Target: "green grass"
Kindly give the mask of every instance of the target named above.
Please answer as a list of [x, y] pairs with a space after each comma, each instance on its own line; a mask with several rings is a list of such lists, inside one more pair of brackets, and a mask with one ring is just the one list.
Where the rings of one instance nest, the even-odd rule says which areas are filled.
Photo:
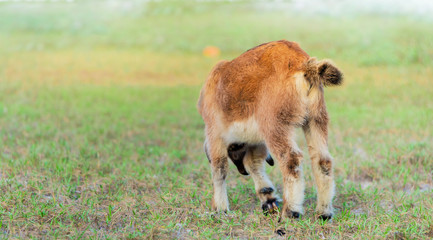
[[[360, 238], [424, 239], [433, 237], [433, 93], [432, 76], [433, 52], [431, 22], [401, 17], [358, 16], [354, 17], [310, 17], [279, 11], [259, 11], [248, 4], [161, 4], [139, 5], [129, 10], [106, 9], [102, 3], [78, 2], [69, 4], [0, 3], [0, 145], [0, 238], [103, 238], [159, 238], [276, 238], [275, 230], [284, 228], [287, 237], [299, 239], [310, 238]], [[326, 89], [327, 106], [331, 117], [330, 134], [330, 151], [336, 160], [335, 168], [337, 191], [335, 200], [336, 216], [329, 224], [317, 220], [314, 213], [316, 195], [307, 153], [304, 165], [307, 184], [305, 205], [306, 213], [300, 220], [284, 220], [278, 223], [278, 216], [263, 217], [251, 178], [241, 176], [231, 163], [228, 181], [231, 210], [227, 215], [211, 212], [210, 207], [212, 188], [209, 166], [202, 148], [204, 125], [195, 108], [200, 87], [213, 65], [220, 59], [230, 59], [259, 43], [283, 38], [296, 41], [312, 56], [333, 59], [346, 75], [343, 87]], [[200, 51], [209, 44], [221, 48], [222, 56], [215, 58], [205, 58]], [[268, 167], [267, 171], [281, 195], [282, 179], [278, 167]], [[299, 130], [298, 141], [306, 153], [305, 140]]]

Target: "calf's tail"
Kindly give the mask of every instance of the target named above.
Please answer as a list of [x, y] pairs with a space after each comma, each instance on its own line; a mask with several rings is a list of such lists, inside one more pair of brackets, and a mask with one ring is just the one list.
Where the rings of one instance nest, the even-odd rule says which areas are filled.
[[308, 60], [303, 66], [304, 76], [305, 78], [311, 85], [318, 86], [322, 83], [325, 86], [332, 86], [341, 85], [343, 81], [343, 75], [341, 71], [329, 60], [325, 60], [317, 61], [317, 59], [313, 57]]

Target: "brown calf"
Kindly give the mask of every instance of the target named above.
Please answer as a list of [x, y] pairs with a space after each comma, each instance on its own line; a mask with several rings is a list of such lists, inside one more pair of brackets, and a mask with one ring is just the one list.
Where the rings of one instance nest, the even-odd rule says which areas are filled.
[[294, 140], [294, 130], [297, 126], [303, 128], [307, 142], [318, 192], [317, 211], [322, 219], [331, 219], [333, 212], [332, 201], [334, 194], [333, 161], [327, 147], [327, 134], [328, 116], [324, 99], [323, 87], [330, 85], [339, 85], [342, 81], [342, 73], [329, 61], [317, 61], [301, 49], [297, 43], [281, 40], [260, 45], [247, 51], [232, 61], [222, 61], [213, 68], [201, 91], [198, 103], [198, 109], [204, 120], [206, 140], [204, 146], [207, 157], [211, 164], [214, 193], [212, 203], [213, 209], [226, 212], [229, 208], [225, 182], [228, 168], [228, 157], [234, 162], [240, 173], [252, 176], [257, 194], [265, 212], [274, 212], [277, 207], [277, 196], [273, 185], [266, 174], [264, 160], [273, 166], [273, 161], [269, 153], [278, 161], [283, 177], [284, 186], [282, 216], [298, 218], [303, 212], [304, 186], [302, 167], [303, 155]]

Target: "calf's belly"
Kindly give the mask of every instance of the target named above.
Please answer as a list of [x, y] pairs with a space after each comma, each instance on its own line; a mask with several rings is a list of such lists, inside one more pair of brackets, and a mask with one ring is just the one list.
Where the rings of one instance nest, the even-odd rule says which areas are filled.
[[255, 119], [251, 117], [246, 120], [240, 121], [236, 121], [231, 123], [223, 135], [223, 137], [227, 144], [237, 143], [259, 144], [264, 142], [259, 130], [259, 127]]

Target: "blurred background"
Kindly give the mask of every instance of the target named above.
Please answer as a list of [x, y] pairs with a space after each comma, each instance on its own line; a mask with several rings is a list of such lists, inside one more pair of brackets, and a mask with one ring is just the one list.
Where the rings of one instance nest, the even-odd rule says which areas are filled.
[[[297, 238], [311, 238], [321, 234], [326, 237], [343, 238], [387, 237], [416, 238], [433, 237], [432, 215], [433, 203], [433, 139], [433, 2], [425, 0], [339, 1], [335, 0], [225, 1], [163, 1], [129, 0], [119, 1], [51, 0], [0, 0], [0, 191], [0, 236], [7, 238], [47, 237], [96, 238], [168, 238], [273, 237], [278, 225]], [[280, 39], [295, 41], [311, 56], [332, 59], [345, 75], [345, 83], [342, 87], [326, 89], [326, 101], [331, 118], [329, 142], [330, 151], [336, 160], [335, 172], [338, 191], [335, 202], [337, 216], [333, 222], [325, 226], [314, 221], [315, 192], [307, 153], [304, 165], [307, 183], [306, 218], [298, 222], [282, 222], [262, 216], [251, 178], [240, 176], [230, 164], [229, 196], [232, 212], [227, 216], [216, 216], [210, 213], [211, 188], [210, 169], [202, 149], [204, 125], [195, 108], [200, 88], [211, 68], [222, 59], [231, 59], [259, 44]], [[278, 167], [266, 168], [281, 194], [281, 177]], [[304, 136], [298, 131], [298, 143], [306, 151]]]

